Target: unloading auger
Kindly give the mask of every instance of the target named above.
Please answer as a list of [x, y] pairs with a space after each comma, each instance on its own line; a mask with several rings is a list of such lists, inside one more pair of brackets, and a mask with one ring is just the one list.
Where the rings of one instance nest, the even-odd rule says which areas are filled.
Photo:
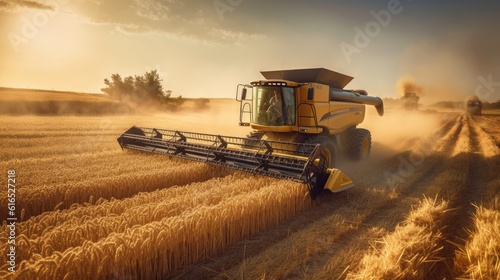
[[297, 143], [216, 135], [152, 128], [147, 128], [132, 126], [117, 139], [122, 149], [133, 149], [141, 151], [162, 154], [202, 162], [213, 165], [225, 167], [271, 177], [305, 183], [309, 186], [310, 192], [313, 199], [324, 187], [336, 193], [352, 186], [352, 181], [338, 169], [328, 167], [328, 153], [318, 144]]

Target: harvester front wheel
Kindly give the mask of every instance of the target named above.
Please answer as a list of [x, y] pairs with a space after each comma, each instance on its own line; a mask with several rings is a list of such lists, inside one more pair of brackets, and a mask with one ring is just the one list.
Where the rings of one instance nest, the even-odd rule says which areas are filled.
[[367, 158], [371, 151], [371, 134], [369, 130], [363, 129], [355, 129], [350, 132], [349, 139], [349, 146], [347, 151], [349, 157], [356, 161]]
[[327, 136], [321, 135], [307, 139], [305, 143], [313, 144], [317, 145], [318, 144], [324, 149], [325, 149], [328, 159], [330, 169], [336, 166], [337, 152], [337, 148], [333, 139]]

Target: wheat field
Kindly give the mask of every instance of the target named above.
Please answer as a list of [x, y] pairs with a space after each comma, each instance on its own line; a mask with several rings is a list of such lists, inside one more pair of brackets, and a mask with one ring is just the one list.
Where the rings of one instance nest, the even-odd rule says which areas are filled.
[[[224, 100], [219, 107], [209, 112], [176, 112], [155, 115], [63, 116], [2, 116], [0, 123], [0, 167], [7, 181], [8, 170], [16, 170], [16, 272], [8, 271], [9, 265], [5, 260], [0, 266], [0, 278], [5, 279], [444, 279], [498, 279], [500, 268], [500, 179], [498, 171], [500, 164], [500, 117], [436, 113], [429, 116], [416, 116], [436, 123], [421, 138], [404, 132], [390, 137], [403, 146], [397, 148], [374, 134], [374, 153], [368, 161], [356, 164], [341, 162], [340, 167], [357, 185], [341, 194], [322, 193], [317, 200], [311, 200], [306, 185], [227, 170], [165, 156], [121, 150], [115, 139], [131, 125], [148, 126], [241, 136], [249, 132], [237, 126], [237, 109]], [[5, 229], [0, 237], [0, 251], [4, 257], [9, 251], [8, 211], [1, 210], [0, 214]], [[7, 208], [8, 198], [4, 192], [0, 198], [0, 207]]]

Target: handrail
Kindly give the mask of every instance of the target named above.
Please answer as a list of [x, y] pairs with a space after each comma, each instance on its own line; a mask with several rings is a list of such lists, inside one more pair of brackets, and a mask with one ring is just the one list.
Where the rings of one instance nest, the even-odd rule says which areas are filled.
[[[243, 103], [243, 101], [241, 101], [240, 104], [240, 125], [244, 124], [248, 124], [247, 125], [251, 123], [253, 119], [253, 114], [252, 105], [248, 102]], [[249, 122], [243, 122], [243, 116], [246, 114], [250, 115], [249, 116]], [[247, 110], [244, 108], [248, 107], [248, 109]]]
[[[298, 112], [297, 111], [298, 117], [298, 126], [301, 127], [301, 120], [302, 118], [306, 118], [313, 119], [315, 124], [315, 127], [318, 127], [318, 123], [317, 118], [315, 107], [313, 104], [305, 103], [300, 103], [297, 108]], [[312, 116], [301, 115], [300, 112], [300, 107], [304, 105], [308, 105], [307, 106], [311, 107]]]

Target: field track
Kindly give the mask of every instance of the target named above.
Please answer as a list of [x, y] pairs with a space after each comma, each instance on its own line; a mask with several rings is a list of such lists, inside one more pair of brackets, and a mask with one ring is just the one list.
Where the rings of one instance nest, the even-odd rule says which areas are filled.
[[[312, 202], [304, 185], [213, 168], [206, 165], [159, 156], [120, 150], [115, 138], [130, 126], [130, 119], [113, 116], [104, 120], [100, 117], [33, 117], [4, 118], [0, 127], [2, 170], [16, 169], [17, 173], [16, 211], [20, 220], [16, 228], [16, 273], [9, 273], [4, 262], [0, 267], [0, 278], [13, 279], [80, 279], [150, 279], [161, 278], [198, 279], [381, 279], [414, 278], [418, 279], [499, 278], [500, 224], [500, 116], [470, 116], [458, 114], [436, 114], [437, 128], [428, 134], [403, 139], [407, 147], [386, 157], [373, 158], [356, 165], [342, 163], [339, 167], [352, 178], [357, 186], [338, 194], [325, 193]], [[0, 235], [2, 255], [7, 253], [7, 235]], [[4, 194], [0, 199], [0, 205], [8, 205]], [[7, 212], [0, 211], [1, 220], [7, 219]], [[375, 145], [384, 146], [374, 136]]]
[[[435, 257], [434, 265], [421, 274], [425, 278], [459, 277], [462, 272], [453, 268], [453, 254], [458, 248], [446, 241], [452, 241], [458, 245], [467, 239], [467, 231], [471, 229], [471, 219], [475, 209], [471, 204], [480, 205], [486, 186], [490, 188], [498, 198], [498, 174], [493, 168], [500, 166], [498, 150], [491, 138], [490, 139], [471, 117], [457, 115], [445, 120], [430, 142], [416, 144], [414, 149], [400, 154], [384, 162], [377, 167], [351, 174], [358, 186], [339, 195], [327, 195], [321, 198], [321, 204], [295, 218], [288, 224], [264, 234], [250, 243], [263, 243], [254, 252], [247, 246], [234, 251], [232, 256], [207, 264], [199, 268], [200, 272], [204, 270], [225, 271], [218, 277], [225, 278], [235, 278], [242, 276], [254, 279], [264, 275], [270, 278], [296, 278], [329, 279], [333, 275], [342, 277], [357, 278], [349, 272], [359, 270], [359, 262], [368, 251], [377, 246], [377, 242], [395, 230], [396, 225], [404, 221], [420, 199], [427, 197], [447, 201], [449, 211], [443, 211], [437, 219], [438, 230], [445, 229], [440, 244], [443, 248]], [[226, 260], [237, 258], [244, 253], [247, 257], [245, 262], [228, 268]], [[388, 178], [396, 183], [388, 185]], [[411, 164], [412, 157], [417, 164]], [[366, 274], [362, 279], [374, 274]]]

